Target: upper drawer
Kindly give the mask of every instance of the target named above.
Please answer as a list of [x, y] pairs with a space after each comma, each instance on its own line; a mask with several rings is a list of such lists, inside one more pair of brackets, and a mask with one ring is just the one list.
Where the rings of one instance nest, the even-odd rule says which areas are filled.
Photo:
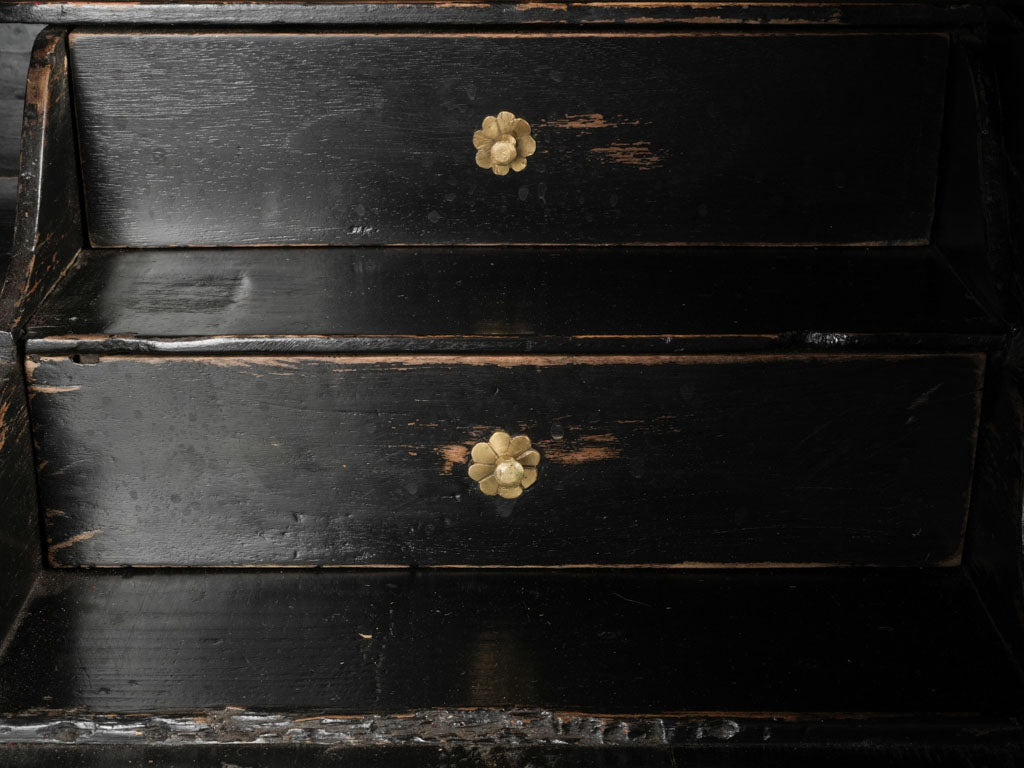
[[[590, 243], [777, 244], [921, 243], [928, 240], [932, 220], [948, 41], [944, 34], [717, 34], [695, 33], [501, 34], [198, 34], [78, 32], [72, 35], [72, 68], [85, 179], [89, 235], [94, 245]], [[536, 148], [521, 171], [498, 175], [477, 165], [474, 131], [503, 110], [527, 120]], [[530, 148], [519, 123], [514, 153]]]

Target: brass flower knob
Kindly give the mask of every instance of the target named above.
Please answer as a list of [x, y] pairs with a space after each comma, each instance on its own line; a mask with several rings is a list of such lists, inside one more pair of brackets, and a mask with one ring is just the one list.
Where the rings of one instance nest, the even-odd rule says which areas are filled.
[[473, 143], [477, 151], [476, 162], [479, 167], [492, 170], [495, 175], [506, 175], [510, 170], [521, 171], [527, 166], [527, 160], [536, 150], [536, 143], [531, 134], [531, 127], [528, 122], [507, 111], [502, 111], [496, 116], [488, 116], [483, 120], [482, 129], [474, 132]]
[[524, 435], [513, 437], [502, 431], [497, 431], [491, 437], [489, 441], [476, 444], [472, 450], [471, 455], [474, 462], [469, 468], [469, 477], [478, 482], [482, 492], [490, 496], [499, 495], [504, 498], [513, 499], [519, 496], [537, 480], [538, 474], [537, 467], [541, 458], [539, 452], [531, 447], [530, 438]]

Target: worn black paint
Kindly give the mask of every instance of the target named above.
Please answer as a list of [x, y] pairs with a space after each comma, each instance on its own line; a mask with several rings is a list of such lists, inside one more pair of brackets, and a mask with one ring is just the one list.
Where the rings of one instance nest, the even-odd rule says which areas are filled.
[[[192, 34], [75, 32], [70, 37], [90, 236], [94, 246], [287, 244], [602, 243], [927, 243], [932, 219], [948, 42], [944, 34], [813, 35], [713, 35], [429, 34]], [[500, 178], [475, 166], [471, 137], [483, 118], [505, 108], [531, 120], [539, 149], [524, 172]]]
[[[564, 572], [158, 572], [136, 575], [82, 573], [48, 576], [0, 666], [0, 713], [33, 710], [95, 712], [190, 714], [230, 706], [272, 713], [298, 712], [371, 715], [431, 708], [494, 707], [605, 714], [724, 713], [849, 713], [992, 714], [1010, 705], [1021, 686], [962, 573], [951, 568], [926, 571]], [[346, 728], [361, 742], [358, 729], [341, 722], [337, 733], [305, 738], [343, 743]], [[380, 739], [411, 732], [408, 725], [381, 723]], [[664, 743], [665, 734], [636, 732], [637, 743]], [[737, 735], [738, 741], [763, 739], [759, 729]], [[536, 730], [524, 723], [524, 736], [549, 730], [543, 722]], [[616, 723], [611, 719], [594, 734], [608, 730], [612, 742]]]
[[[145, 348], [156, 340], [188, 339], [177, 350], [274, 350], [310, 351], [329, 342], [312, 336], [332, 336], [336, 351], [352, 337], [379, 337], [361, 344], [367, 351], [454, 348], [458, 337], [463, 349], [504, 344], [504, 351], [554, 351], [554, 336], [567, 352], [598, 344], [621, 351], [673, 351], [714, 344], [713, 337], [744, 335], [746, 344], [841, 347], [872, 343], [870, 336], [904, 335], [906, 344], [948, 347], [1005, 330], [990, 320], [933, 248], [778, 249], [769, 256], [761, 249], [614, 249], [568, 248], [296, 248], [84, 251], [70, 274], [32, 320], [29, 329], [29, 351]], [[263, 341], [251, 336], [297, 336]], [[587, 290], [578, 290], [584, 275]]]
[[[983, 355], [934, 356], [533, 357], [168, 357], [34, 358], [28, 363], [41, 496], [54, 565], [580, 564], [592, 563], [773, 562], [912, 565], [956, 563], [969, 488]], [[499, 428], [530, 435], [545, 456], [540, 482], [515, 502], [483, 496], [466, 474], [467, 448]]]

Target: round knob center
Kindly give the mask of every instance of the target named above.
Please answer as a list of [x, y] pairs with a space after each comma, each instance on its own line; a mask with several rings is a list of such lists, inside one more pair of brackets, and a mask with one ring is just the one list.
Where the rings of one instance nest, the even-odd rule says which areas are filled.
[[519, 484], [522, 480], [525, 474], [524, 469], [520, 463], [513, 459], [508, 459], [499, 463], [496, 467], [494, 473], [496, 479], [501, 486], [514, 486]]
[[509, 141], [503, 139], [495, 143], [491, 150], [491, 156], [494, 162], [503, 165], [507, 165], [513, 162], [516, 158], [516, 147], [514, 139]]

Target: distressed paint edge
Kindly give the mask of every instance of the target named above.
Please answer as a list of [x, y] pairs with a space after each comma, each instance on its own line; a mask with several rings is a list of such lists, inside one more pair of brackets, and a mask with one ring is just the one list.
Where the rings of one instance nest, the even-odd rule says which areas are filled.
[[479, 708], [435, 709], [385, 714], [278, 713], [252, 712], [237, 706], [182, 715], [138, 714], [104, 714], [70, 711], [33, 712], [0, 719], [0, 740], [9, 744], [144, 744], [161, 746], [288, 743], [325, 745], [340, 748], [414, 746], [437, 749], [471, 746], [660, 747], [722, 742], [763, 744], [770, 737], [776, 744], [818, 740], [826, 728], [830, 740], [861, 742], [867, 725], [878, 728], [874, 740], [903, 740], [911, 735], [978, 740], [983, 732], [987, 742], [1020, 738], [1020, 725], [1010, 718], [987, 718], [975, 712], [906, 713], [902, 712], [799, 712], [701, 711], [640, 714], [602, 714], [566, 711]]
[[442, 0], [435, 2], [286, 2], [223, 2], [199, 0], [192, 2], [39, 2], [35, 0], [11, 0], [0, 6], [0, 21], [47, 23], [135, 23], [213, 25], [340, 24], [363, 25], [396, 24], [445, 25], [495, 24], [500, 26], [549, 24], [569, 27], [593, 24], [725, 26], [781, 28], [803, 26], [827, 28], [869, 26], [911, 25], [922, 27], [964, 27], [982, 23], [984, 11], [971, 3], [852, 2], [841, 0], [818, 4], [794, 2], [566, 2], [514, 2], [506, 3]]
[[825, 331], [789, 331], [767, 334], [682, 334], [604, 335], [598, 334], [567, 336], [531, 335], [346, 335], [293, 334], [283, 335], [223, 335], [171, 337], [143, 334], [88, 334], [31, 336], [31, 326], [26, 343], [26, 354], [49, 356], [58, 354], [133, 355], [292, 355], [373, 353], [455, 353], [496, 354], [513, 351], [537, 354], [606, 354], [610, 353], [735, 354], [762, 352], [796, 353], [826, 350], [847, 351], [854, 349], [879, 353], [912, 350], [927, 353], [999, 350], [1005, 342], [1005, 333], [864, 333]]
[[[524, 571], [556, 571], [627, 570], [643, 571], [728, 570], [791, 570], [866, 569], [917, 570], [923, 568], [955, 568], [959, 566], [958, 555], [931, 563], [922, 563], [798, 562], [712, 562], [688, 561], [677, 563], [575, 563], [549, 565], [537, 564], [416, 564], [344, 564], [322, 563], [298, 564], [283, 563], [226, 565], [197, 562], [188, 564], [174, 563], [110, 564], [78, 563], [58, 563], [51, 553], [49, 567], [63, 571], [121, 571], [127, 573], [134, 571], [204, 570], [245, 572], [339, 570], [363, 571], [386, 570], [429, 571], [435, 570]], [[86, 531], [87, 536], [71, 537], [80, 541], [102, 532], [102, 530]], [[61, 548], [78, 542], [69, 540], [57, 546]]]
[[[173, 355], [100, 355], [88, 364], [139, 363], [154, 365], [184, 363], [233, 368], [267, 367], [292, 368], [304, 363], [359, 366], [390, 365], [398, 369], [425, 366], [493, 366], [505, 368], [528, 367], [551, 367], [581, 365], [616, 365], [635, 366], [670, 365], [745, 364], [791, 362], [841, 362], [859, 360], [890, 362], [911, 359], [956, 359], [973, 360], [976, 365], [984, 364], [986, 353], [965, 351], [949, 353], [936, 352], [864, 353], [848, 352], [832, 353], [824, 352], [752, 354], [641, 354], [633, 355], [611, 354], [605, 355], [525, 354], [466, 355], [444, 354], [423, 355], [415, 354], [371, 355], [249, 355], [227, 356]], [[34, 391], [36, 370], [42, 365], [67, 363], [71, 357], [34, 355], [24, 360], [30, 391]]]

